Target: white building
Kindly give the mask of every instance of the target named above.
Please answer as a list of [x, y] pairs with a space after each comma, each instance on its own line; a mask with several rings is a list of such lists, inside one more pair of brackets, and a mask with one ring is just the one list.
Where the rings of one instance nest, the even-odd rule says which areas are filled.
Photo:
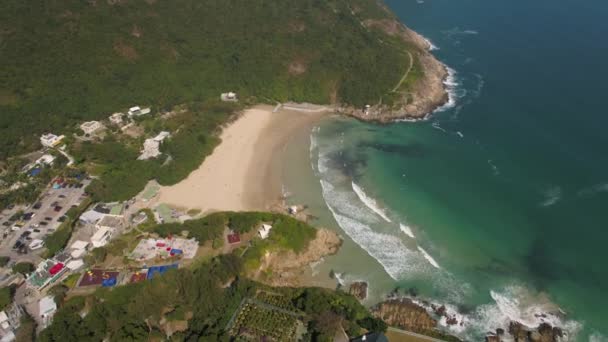
[[29, 246], [30, 250], [36, 250], [42, 248], [44, 245], [44, 241], [40, 239], [33, 239]]
[[121, 216], [105, 215], [101, 220], [97, 222], [96, 226], [97, 230], [106, 228], [109, 229], [118, 229], [122, 227], [123, 222]]
[[269, 235], [272, 228], [272, 226], [267, 224], [263, 224], [261, 229], [258, 231], [259, 235], [262, 239], [266, 239]]
[[85, 212], [78, 219], [84, 224], [95, 224], [105, 216], [105, 214], [98, 212], [94, 210], [89, 210]]
[[162, 131], [156, 137], [147, 139], [144, 142], [143, 148], [141, 154], [138, 158], [138, 160], [145, 160], [158, 157], [161, 153], [160, 148], [161, 143], [168, 137], [170, 136], [170, 132]]
[[85, 122], [80, 125], [80, 127], [84, 132], [86, 134], [90, 135], [103, 128], [104, 126], [98, 121], [88, 121], [90, 122]]
[[237, 94], [233, 92], [229, 92], [227, 93], [222, 93], [221, 96], [221, 100], [225, 102], [236, 102], [238, 101]]
[[109, 121], [114, 124], [117, 125], [121, 125], [123, 122], [123, 118], [124, 114], [119, 112], [113, 114], [109, 117]]
[[46, 327], [51, 321], [53, 316], [57, 310], [57, 306], [54, 300], [54, 296], [47, 296], [40, 299], [39, 304], [39, 314], [43, 321], [43, 326]]
[[55, 159], [55, 157], [49, 154], [46, 154], [37, 159], [35, 163], [41, 165], [52, 165]]
[[40, 139], [41, 144], [46, 147], [51, 147], [49, 148], [55, 147], [61, 143], [61, 141], [66, 137], [63, 135], [58, 136], [51, 133], [48, 133], [41, 136]]
[[149, 108], [141, 108], [138, 106], [134, 106], [129, 109], [128, 114], [129, 117], [145, 115], [150, 113], [151, 109]]
[[102, 229], [98, 229], [96, 233], [91, 237], [91, 243], [95, 249], [96, 248], [101, 247], [107, 244], [110, 240], [114, 232], [114, 229], [108, 228], [100, 228]]

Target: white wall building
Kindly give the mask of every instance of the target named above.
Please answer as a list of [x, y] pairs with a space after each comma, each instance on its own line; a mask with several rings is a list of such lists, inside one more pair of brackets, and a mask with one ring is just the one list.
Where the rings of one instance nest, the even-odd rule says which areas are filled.
[[129, 109], [128, 114], [129, 117], [145, 115], [150, 113], [151, 109], [149, 108], [142, 108], [138, 106], [134, 106]]
[[40, 299], [39, 304], [39, 314], [42, 319], [44, 327], [48, 326], [51, 321], [53, 316], [57, 310], [57, 306], [54, 300], [54, 296], [47, 296]]
[[51, 165], [54, 163], [55, 157], [49, 154], [44, 154], [44, 155], [37, 159], [35, 163], [41, 165]]
[[170, 132], [162, 131], [156, 137], [147, 139], [144, 142], [143, 148], [141, 154], [138, 158], [138, 160], [145, 160], [157, 157], [161, 154], [160, 149], [161, 144], [166, 138], [170, 136]]
[[81, 124], [80, 127], [84, 132], [86, 134], [90, 135], [103, 128], [104, 126], [98, 121], [89, 121]]
[[261, 228], [258, 233], [259, 233], [259, 235], [262, 239], [266, 239], [269, 235], [272, 228], [272, 226], [267, 224], [263, 224]]
[[96, 248], [101, 247], [106, 245], [110, 240], [111, 239], [114, 232], [114, 229], [108, 228], [102, 228], [97, 230], [95, 234], [91, 237], [91, 243], [95, 249]]
[[49, 148], [55, 147], [61, 143], [61, 141], [66, 137], [63, 135], [58, 136], [51, 133], [48, 133], [41, 136], [40, 139], [41, 144], [46, 147], [51, 147]]
[[237, 94], [233, 92], [229, 92], [227, 93], [222, 93], [221, 96], [221, 100], [225, 102], [234, 102], [238, 101]]

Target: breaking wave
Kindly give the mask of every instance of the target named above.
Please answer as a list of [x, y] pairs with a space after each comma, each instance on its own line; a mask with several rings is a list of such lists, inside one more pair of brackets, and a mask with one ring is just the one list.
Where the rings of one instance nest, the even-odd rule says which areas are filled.
[[436, 109], [433, 113], [442, 112], [454, 107], [456, 104], [457, 92], [457, 88], [459, 84], [456, 77], [456, 71], [451, 68], [446, 66], [448, 74], [446, 78], [443, 82], [446, 88], [448, 95], [448, 102]]
[[441, 268], [434, 258], [427, 252], [422, 247], [418, 246], [417, 248], [422, 254], [427, 261], [434, 267], [438, 269], [440, 269]]
[[393, 222], [388, 217], [384, 211], [378, 206], [377, 201], [373, 198], [367, 195], [362, 188], [355, 183], [351, 181], [353, 191], [357, 194], [358, 198], [371, 210], [382, 218], [387, 222]]
[[559, 201], [562, 197], [562, 191], [561, 187], [557, 186], [547, 189], [544, 193], [544, 199], [541, 203], [541, 206], [546, 207], [552, 206], [553, 205]]
[[401, 223], [399, 225], [401, 231], [408, 236], [413, 239], [415, 239], [415, 236], [412, 231], [410, 227]]
[[428, 270], [425, 266], [426, 263], [420, 254], [414, 251], [409, 250], [398, 237], [388, 234], [375, 232], [370, 226], [360, 221], [347, 216], [343, 211], [342, 205], [349, 202], [348, 193], [336, 190], [334, 186], [326, 181], [320, 180], [322, 188], [323, 196], [326, 200], [326, 204], [338, 224], [347, 235], [370, 255], [379, 262], [392, 279], [399, 280], [418, 276]]

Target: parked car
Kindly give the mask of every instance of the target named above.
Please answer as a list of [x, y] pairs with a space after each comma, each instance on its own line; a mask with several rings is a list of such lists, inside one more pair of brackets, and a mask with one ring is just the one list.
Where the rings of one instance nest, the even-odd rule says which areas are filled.
[[40, 229], [34, 229], [33, 232], [40, 233], [41, 232]]
[[66, 196], [62, 194], [57, 197], [61, 198], [66, 198]]
[[60, 212], [63, 208], [60, 206], [55, 206], [54, 211], [56, 212]]
[[10, 226], [10, 222], [6, 221], [7, 222], [3, 222], [2, 225], [7, 227]]
[[67, 218], [65, 215], [60, 217], [56, 220], [59, 222], [64, 222]]
[[44, 221], [40, 222], [40, 225], [43, 226], [47, 226], [48, 224], [48, 222]]
[[35, 205], [34, 203], [33, 209], [40, 209], [42, 206], [43, 205], [39, 202], [38, 201]]
[[52, 218], [50, 217], [45, 217], [44, 221], [45, 220], [48, 221], [52, 221]]

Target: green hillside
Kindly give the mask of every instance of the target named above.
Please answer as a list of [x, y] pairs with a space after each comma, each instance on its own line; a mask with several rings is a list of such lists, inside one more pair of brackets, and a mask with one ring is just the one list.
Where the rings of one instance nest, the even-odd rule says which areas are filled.
[[392, 40], [380, 38], [380, 33], [367, 30], [360, 22], [365, 19], [391, 16], [374, 0], [291, 0], [269, 1], [234, 0], [30, 0], [5, 0], [0, 3], [0, 132], [3, 142], [0, 146], [0, 158], [37, 148], [39, 134], [48, 130], [62, 132], [83, 120], [101, 118], [135, 104], [151, 105], [156, 109], [169, 108], [176, 104], [217, 98], [222, 91], [233, 90], [253, 102], [267, 102], [289, 100], [323, 103], [340, 102], [358, 105], [377, 101], [395, 86], [409, 63], [407, 53]]

